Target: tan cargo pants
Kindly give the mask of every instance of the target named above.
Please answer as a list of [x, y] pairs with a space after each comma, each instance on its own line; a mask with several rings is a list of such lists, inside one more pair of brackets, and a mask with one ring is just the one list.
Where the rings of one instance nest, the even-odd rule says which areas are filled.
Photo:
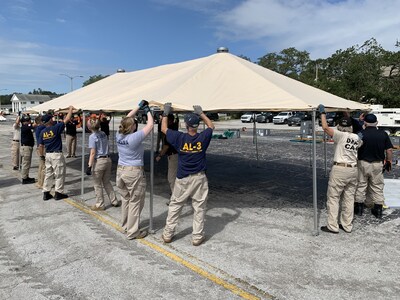
[[110, 181], [111, 177], [111, 173], [112, 163], [111, 158], [100, 158], [95, 161], [93, 168], [93, 176], [94, 186], [96, 197], [96, 206], [104, 208], [105, 207], [104, 198], [103, 188], [104, 188], [110, 200], [113, 205], [117, 205], [118, 201], [112, 185]]
[[29, 176], [29, 172], [31, 165], [32, 157], [33, 147], [27, 146], [21, 146], [21, 178], [23, 179], [27, 179]]
[[41, 159], [39, 152], [39, 150], [37, 147], [36, 152], [39, 159], [38, 166], [38, 170], [37, 181], [36, 186], [41, 189], [43, 186], [45, 175], [45, 161]]
[[[327, 225], [328, 229], [335, 232], [339, 231], [338, 221], [348, 233], [352, 231], [352, 223], [354, 215], [354, 197], [357, 186], [357, 176], [358, 170], [356, 166], [352, 168], [348, 167], [337, 166], [333, 165], [328, 183], [327, 200], [327, 206], [328, 220]], [[341, 206], [340, 218], [338, 218], [340, 206]]]
[[384, 177], [382, 171], [383, 163], [378, 161], [370, 163], [361, 159], [358, 163], [358, 184], [355, 201], [357, 202], [364, 203], [367, 197], [375, 204], [384, 204], [384, 195], [383, 191], [384, 187]]
[[145, 200], [146, 180], [145, 173], [143, 167], [125, 166], [119, 166], [117, 168], [116, 184], [121, 195], [121, 202], [122, 228], [126, 231], [128, 239], [132, 239], [140, 234], [139, 223], [140, 225], [140, 215], [144, 205]]
[[55, 192], [64, 193], [64, 187], [66, 171], [66, 165], [64, 156], [61, 152], [59, 153], [46, 153], [45, 166], [45, 177], [43, 185], [43, 192], [50, 192], [54, 182], [55, 186]]
[[204, 172], [200, 172], [181, 179], [177, 178], [175, 184], [168, 210], [168, 214], [163, 234], [165, 238], [172, 238], [175, 232], [175, 229], [178, 223], [179, 217], [183, 207], [188, 198], [192, 197], [192, 206], [194, 210], [193, 221], [193, 227], [192, 238], [193, 242], [200, 240], [204, 237], [204, 226], [207, 200], [209, 191], [207, 178]]
[[170, 185], [171, 193], [173, 192], [175, 182], [177, 173], [178, 163], [178, 154], [173, 154], [168, 156], [168, 176], [167, 174], [169, 185]]
[[66, 137], [66, 141], [67, 155], [68, 157], [77, 155], [76, 154], [76, 148], [77, 136], [72, 136], [67, 134]]
[[19, 167], [20, 161], [20, 142], [18, 141], [12, 141], [11, 147], [11, 151], [12, 163], [13, 167]]

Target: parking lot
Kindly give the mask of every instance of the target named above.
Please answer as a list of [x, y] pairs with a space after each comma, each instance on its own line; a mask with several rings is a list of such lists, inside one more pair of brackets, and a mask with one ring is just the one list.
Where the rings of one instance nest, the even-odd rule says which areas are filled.
[[[240, 129], [240, 138], [224, 139], [213, 139], [208, 151], [208, 172], [210, 190], [206, 220], [206, 242], [196, 249], [190, 244], [192, 217], [190, 205], [185, 206], [174, 243], [167, 245], [161, 241], [161, 232], [165, 223], [169, 190], [166, 175], [167, 162], [163, 160], [155, 164], [153, 216], [154, 231], [141, 245], [134, 241], [128, 244], [115, 243], [121, 234], [106, 222], [118, 225], [120, 212], [114, 208], [107, 209], [99, 218], [65, 202], [45, 207], [47, 219], [54, 213], [63, 215], [63, 210], [73, 214], [78, 223], [80, 218], [94, 228], [100, 223], [104, 226], [97, 232], [113, 242], [104, 242], [108, 251], [116, 251], [119, 246], [127, 256], [131, 249], [141, 248], [144, 264], [139, 264], [131, 271], [136, 275], [140, 271], [149, 282], [144, 288], [147, 299], [234, 299], [243, 297], [234, 292], [238, 289], [258, 299], [397, 299], [400, 292], [399, 240], [400, 216], [398, 209], [386, 209], [382, 220], [377, 220], [368, 212], [362, 217], [355, 219], [353, 233], [333, 235], [322, 232], [316, 237], [313, 233], [311, 143], [295, 141], [300, 128], [285, 125], [257, 124], [257, 128], [270, 129], [269, 135], [253, 139], [252, 125], [233, 120], [216, 122], [216, 134], [222, 134], [228, 129]], [[28, 225], [39, 220], [18, 212], [21, 205], [42, 206], [41, 191], [19, 184], [19, 173], [11, 171], [9, 164], [10, 155], [8, 147], [11, 136], [10, 123], [0, 123], [1, 158], [0, 223], [1, 238], [7, 242], [7, 253], [1, 253], [6, 258], [0, 264], [0, 274], [2, 278], [10, 272], [7, 263], [10, 254], [18, 258], [18, 263], [40, 269], [44, 263], [43, 253], [52, 256], [39, 241], [42, 234]], [[101, 289], [101, 293], [87, 285], [90, 275], [85, 272], [84, 265], [93, 272], [97, 263], [103, 268], [114, 260], [99, 257], [86, 265], [83, 261], [88, 258], [80, 258], [82, 276], [85, 280], [67, 282], [50, 274], [42, 276], [49, 282], [71, 292], [79, 291], [80, 299], [116, 299], [111, 290]], [[92, 205], [95, 201], [91, 179], [85, 176], [83, 195], [81, 195], [81, 157], [67, 160], [68, 170], [66, 188], [71, 200], [84, 207]], [[317, 143], [318, 225], [325, 225], [327, 176], [324, 159], [324, 143]], [[61, 274], [62, 268], [71, 268], [75, 265], [69, 261], [70, 252], [81, 245], [80, 253], [90, 253], [82, 232], [70, 228], [67, 241], [74, 248], [65, 247], [65, 253], [57, 253], [57, 257], [66, 261], [65, 266], [55, 266], [53, 272]], [[199, 287], [185, 290], [178, 282], [183, 278], [181, 271], [167, 273], [175, 264], [186, 268], [182, 262], [188, 262], [207, 273], [197, 273], [196, 268], [189, 270], [194, 282], [199, 281]], [[145, 143], [145, 169], [150, 183], [150, 138]], [[148, 192], [142, 218], [142, 226], [148, 226], [150, 211]], [[332, 161], [333, 145], [327, 143], [328, 171]], [[150, 293], [152, 284], [155, 292], [161, 284], [166, 293]], [[400, 169], [397, 165], [390, 177], [398, 178]], [[32, 176], [36, 176], [37, 166], [34, 154]], [[96, 276], [98, 286], [110, 281]], [[174, 260], [162, 251], [177, 255], [182, 260]], [[113, 179], [115, 185], [116, 152], [112, 157], [114, 162]], [[153, 270], [163, 260], [167, 267]], [[91, 293], [85, 293], [79, 284], [84, 284]], [[125, 294], [119, 299], [131, 299], [133, 295]], [[27, 245], [34, 242], [35, 252]], [[150, 248], [150, 243], [164, 250]], [[162, 283], [154, 278], [158, 276], [163, 279]], [[23, 235], [23, 227], [30, 235]], [[31, 196], [18, 198], [18, 194]], [[157, 272], [153, 278], [149, 272]], [[18, 271], [11, 275], [18, 277]]]

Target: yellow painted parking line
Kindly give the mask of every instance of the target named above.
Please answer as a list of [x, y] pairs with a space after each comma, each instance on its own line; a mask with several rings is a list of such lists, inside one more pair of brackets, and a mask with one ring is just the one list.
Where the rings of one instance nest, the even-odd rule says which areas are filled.
[[[158, 252], [168, 257], [174, 261], [195, 272], [203, 277], [208, 279], [217, 284], [223, 287], [244, 299], [253, 300], [261, 298], [244, 290], [236, 285], [232, 284], [221, 278], [186, 260], [179, 256], [149, 241], [144, 239], [137, 239], [138, 242], [149, 247]], [[83, 205], [70, 199], [64, 199], [65, 202], [94, 217], [100, 221], [112, 227], [118, 231], [123, 233], [124, 231], [121, 226], [109, 220], [95, 212]], [[274, 298], [270, 295], [264, 295], [271, 299]]]

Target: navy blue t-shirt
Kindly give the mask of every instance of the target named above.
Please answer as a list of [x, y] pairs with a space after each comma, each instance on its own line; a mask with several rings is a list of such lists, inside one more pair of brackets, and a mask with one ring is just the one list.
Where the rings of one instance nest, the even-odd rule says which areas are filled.
[[37, 146], [39, 146], [39, 136], [42, 130], [46, 128], [46, 126], [42, 124], [37, 127], [36, 128], [35, 134], [36, 138]]
[[33, 133], [32, 132], [33, 128], [31, 124], [22, 124], [21, 129], [21, 145], [33, 147], [35, 142], [34, 141]]
[[178, 163], [177, 178], [181, 179], [190, 175], [195, 174], [202, 171], [206, 171], [206, 151], [210, 143], [213, 131], [210, 127], [201, 132], [193, 136], [182, 132], [168, 129], [167, 134], [167, 140], [178, 152]]
[[65, 126], [64, 122], [60, 122], [52, 126], [47, 127], [40, 132], [39, 137], [39, 144], [43, 144], [45, 146], [46, 152], [62, 151], [62, 140], [61, 135], [64, 130]]

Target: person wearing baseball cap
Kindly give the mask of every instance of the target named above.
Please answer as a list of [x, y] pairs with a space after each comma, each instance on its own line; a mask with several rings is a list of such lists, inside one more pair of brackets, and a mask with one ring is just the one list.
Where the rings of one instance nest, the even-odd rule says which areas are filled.
[[353, 132], [352, 119], [348, 117], [344, 117], [340, 119], [336, 129], [329, 127], [326, 119], [325, 108], [321, 103], [318, 108], [321, 118], [322, 127], [325, 133], [332, 137], [335, 145], [334, 162], [330, 174], [327, 193], [327, 225], [320, 227], [322, 231], [335, 234], [339, 233], [339, 228], [349, 234], [352, 230], [352, 226], [354, 207], [354, 197], [357, 187], [357, 152], [362, 143], [361, 137]]
[[70, 120], [74, 108], [70, 105], [67, 116], [60, 122], [56, 123], [53, 121], [53, 117], [50, 113], [42, 116], [42, 121], [46, 127], [39, 133], [39, 153], [43, 161], [45, 161], [45, 176], [43, 184], [43, 200], [46, 201], [54, 197], [50, 193], [54, 182], [55, 184], [55, 190], [54, 199], [57, 200], [68, 198], [68, 194], [64, 194], [64, 187], [66, 171], [66, 165], [65, 158], [62, 152], [62, 134], [65, 128], [65, 124]]
[[21, 146], [20, 150], [21, 156], [21, 172], [22, 184], [28, 184], [35, 183], [35, 179], [29, 177], [30, 166], [31, 167], [33, 147], [35, 143], [33, 132], [35, 130], [30, 117], [31, 116], [23, 114], [20, 119], [22, 124], [20, 129], [21, 131]]
[[[165, 227], [163, 231], [162, 238], [165, 243], [169, 243], [172, 241], [181, 211], [188, 198], [192, 198], [192, 204], [194, 212], [193, 221], [192, 244], [197, 247], [205, 240], [204, 227], [207, 200], [208, 196], [208, 181], [205, 172], [207, 168], [206, 161], [206, 152], [211, 140], [214, 127], [213, 123], [204, 113], [201, 107], [197, 105], [193, 105], [194, 111], [185, 115], [184, 119], [186, 126], [186, 133], [168, 128], [168, 116], [172, 110], [172, 103], [165, 103], [162, 122], [162, 131], [166, 136], [168, 143], [178, 151], [178, 168], [174, 187], [169, 205], [168, 214]], [[206, 124], [207, 128], [199, 134], [197, 130], [201, 119]]]
[[364, 124], [365, 128], [362, 132], [363, 138], [363, 143], [358, 152], [358, 185], [355, 200], [355, 207], [354, 211], [356, 215], [362, 216], [365, 202], [368, 193], [368, 197], [372, 200], [374, 205], [370, 212], [377, 218], [381, 218], [383, 209], [384, 199], [383, 188], [384, 190], [384, 171], [391, 172], [392, 151], [393, 145], [387, 133], [383, 130], [377, 128], [378, 121], [376, 115], [369, 113], [364, 118]]

